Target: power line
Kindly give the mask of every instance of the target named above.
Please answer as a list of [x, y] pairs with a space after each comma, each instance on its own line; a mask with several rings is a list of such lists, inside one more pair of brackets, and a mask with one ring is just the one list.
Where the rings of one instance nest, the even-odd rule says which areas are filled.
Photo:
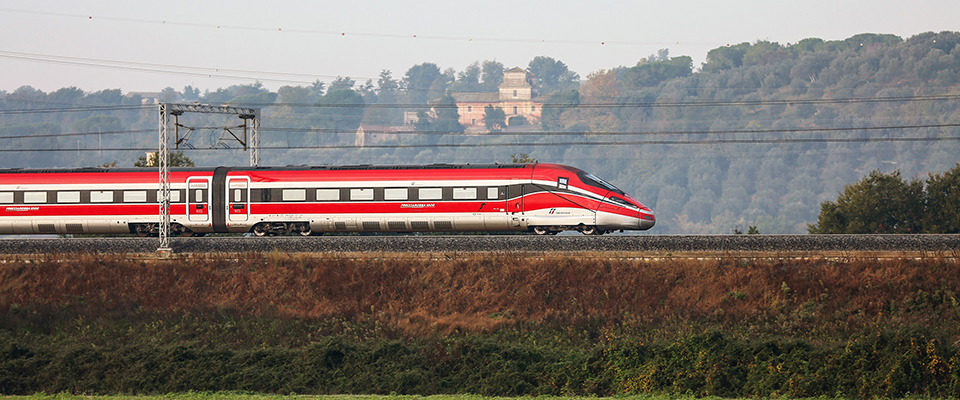
[[[598, 136], [621, 135], [690, 135], [713, 134], [742, 134], [775, 133], [820, 132], [864, 131], [881, 130], [896, 130], [959, 127], [960, 123], [954, 124], [936, 124], [862, 127], [822, 128], [794, 128], [737, 130], [739, 129], [700, 131], [615, 131], [590, 132], [586, 131], [570, 132], [538, 132], [534, 131], [516, 132], [492, 132], [474, 135], [456, 133], [455, 135], [468, 137], [503, 136], [570, 136], [589, 135]], [[260, 131], [285, 132], [322, 133], [355, 133], [327, 128], [281, 128], [261, 127]], [[371, 130], [364, 129], [364, 133], [376, 134], [419, 135], [419, 134], [440, 135], [453, 134], [445, 131], [425, 131], [407, 130], [403, 131]]]
[[397, 39], [472, 42], [515, 43], [542, 44], [593, 45], [648, 46], [687, 45], [710, 46], [719, 46], [723, 44], [718, 42], [668, 41], [652, 42], [596, 39], [584, 40], [553, 39], [547, 38], [516, 38], [469, 36], [423, 35], [412, 32], [408, 33], [388, 33], [354, 32], [291, 28], [292, 27], [260, 27], [236, 25], [228, 25], [212, 23], [193, 23], [174, 21], [87, 15], [41, 11], [0, 8], [0, 11], [7, 12], [75, 18], [93, 21], [101, 20], [142, 24], [177, 26], [197, 28], [267, 32], [308, 34], [341, 37], [386, 38]]
[[88, 136], [97, 135], [129, 134], [130, 133], [156, 133], [157, 129], [142, 129], [138, 130], [105, 131], [99, 132], [78, 132], [66, 133], [50, 134], [28, 135], [0, 136], [0, 139], [30, 139], [39, 138], [62, 137]]
[[153, 105], [112, 105], [110, 106], [85, 106], [54, 108], [39, 108], [12, 110], [0, 110], [0, 115], [42, 114], [56, 113], [79, 112], [104, 111], [140, 110], [157, 107]]
[[[350, 145], [290, 146], [260, 146], [260, 150], [330, 150], [377, 149], [432, 148], [462, 148], [507, 147], [594, 146], [655, 145], [714, 145], [737, 144], [775, 144], [798, 143], [857, 143], [880, 142], [935, 142], [960, 141], [960, 137], [922, 137], [904, 138], [822, 138], [746, 139], [716, 139], [680, 141], [672, 140], [659, 140], [596, 142], [581, 141], [577, 142], [534, 143], [483, 143], [461, 144], [371, 145], [366, 146]], [[0, 149], [0, 153], [19, 152], [58, 152], [99, 151], [154, 151], [155, 147], [131, 147], [127, 148], [98, 148], [94, 149], [78, 148], [48, 149]], [[179, 149], [187, 151], [201, 151], [224, 150], [223, 148], [213, 148], [201, 149]]]
[[[543, 103], [541, 107], [545, 109], [582, 108], [657, 108], [680, 107], [717, 107], [740, 106], [760, 106], [783, 105], [788, 106], [810, 104], [849, 104], [872, 103], [936, 101], [960, 100], [960, 95], [927, 95], [923, 96], [843, 98], [827, 99], [790, 99], [711, 101], [671, 102], [613, 102], [583, 103]], [[435, 108], [457, 108], [457, 105], [423, 104], [408, 103], [388, 104], [371, 104], [357, 103], [335, 104], [300, 103], [230, 103], [242, 106], [251, 106], [270, 107], [283, 106], [301, 108], [352, 108], [359, 107], [377, 109], [416, 108], [426, 109]]]

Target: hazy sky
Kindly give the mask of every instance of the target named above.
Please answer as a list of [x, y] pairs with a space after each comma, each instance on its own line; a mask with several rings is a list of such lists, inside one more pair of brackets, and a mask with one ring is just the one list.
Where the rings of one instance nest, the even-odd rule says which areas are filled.
[[861, 33], [890, 33], [906, 38], [925, 31], [960, 30], [960, 0], [816, 0], [794, 1], [761, 0], [615, 1], [432, 1], [208, 1], [54, 0], [0, 1], [0, 90], [12, 91], [25, 84], [47, 92], [71, 85], [89, 91], [117, 88], [129, 91], [157, 91], [169, 86], [181, 91], [186, 84], [204, 91], [259, 80], [270, 89], [348, 75], [361, 83], [387, 69], [398, 79], [412, 66], [426, 61], [459, 71], [474, 61], [498, 60], [508, 67], [525, 67], [533, 57], [543, 55], [557, 58], [584, 78], [592, 71], [630, 65], [662, 48], [669, 48], [671, 56], [690, 55], [698, 67], [710, 49], [729, 44], [767, 40], [787, 44], [812, 36], [833, 41]]

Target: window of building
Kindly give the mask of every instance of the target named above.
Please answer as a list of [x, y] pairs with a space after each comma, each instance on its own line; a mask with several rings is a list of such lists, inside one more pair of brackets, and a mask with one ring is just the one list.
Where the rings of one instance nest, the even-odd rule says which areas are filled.
[[374, 199], [374, 190], [371, 188], [356, 188], [350, 190], [350, 199], [356, 201], [368, 201]]
[[340, 201], [340, 189], [317, 189], [316, 194], [317, 201]]
[[419, 200], [438, 200], [442, 199], [442, 188], [419, 188]]
[[531, 112], [535, 112], [536, 110], [536, 106], [531, 106]]
[[284, 189], [282, 192], [282, 201], [306, 201], [306, 189]]
[[513, 108], [513, 114], [518, 114], [518, 108], [519, 107], [515, 106]]
[[123, 191], [123, 202], [147, 202], [147, 191]]
[[384, 191], [384, 200], [407, 200], [408, 196], [408, 188], [385, 188]]
[[114, 196], [113, 191], [91, 191], [90, 195], [90, 199], [91, 203], [108, 203], [114, 201]]
[[477, 188], [453, 188], [453, 199], [458, 200], [470, 200], [477, 199]]
[[80, 191], [70, 191], [68, 192], [57, 192], [57, 203], [80, 203]]
[[473, 110], [472, 111], [472, 106], [467, 106], [467, 112], [472, 112]]
[[516, 97], [518, 96], [518, 92], [517, 90], [513, 90], [513, 96]]

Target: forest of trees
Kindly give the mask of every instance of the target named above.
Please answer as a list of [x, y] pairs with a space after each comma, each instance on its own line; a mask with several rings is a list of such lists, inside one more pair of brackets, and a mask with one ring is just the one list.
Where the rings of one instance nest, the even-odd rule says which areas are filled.
[[[955, 167], [960, 153], [960, 103], [960, 32], [928, 32], [905, 39], [892, 35], [864, 34], [837, 41], [806, 39], [792, 45], [758, 40], [709, 50], [704, 64], [695, 67], [690, 56], [671, 57], [667, 48], [634, 64], [590, 72], [583, 78], [559, 60], [546, 56], [533, 57], [525, 69], [537, 76], [539, 99], [544, 103], [540, 125], [526, 125], [523, 133], [488, 135], [462, 134], [450, 92], [496, 91], [506, 66], [496, 61], [477, 61], [459, 71], [427, 62], [413, 66], [400, 77], [384, 69], [377, 80], [359, 83], [349, 78], [270, 90], [259, 83], [232, 86], [202, 93], [192, 87], [164, 89], [161, 95], [212, 104], [224, 103], [262, 107], [262, 165], [381, 163], [385, 164], [509, 162], [512, 154], [525, 153], [541, 161], [574, 165], [607, 179], [654, 209], [659, 223], [650, 233], [732, 233], [737, 227], [756, 226], [762, 233], [802, 233], [827, 228], [820, 216], [822, 202], [840, 202], [850, 185], [865, 177], [919, 180]], [[145, 152], [99, 150], [156, 148], [156, 108], [142, 106], [138, 96], [125, 96], [118, 88], [87, 93], [72, 87], [46, 93], [26, 85], [12, 92], [0, 92], [0, 168], [96, 166], [114, 161], [128, 167]], [[227, 116], [181, 117], [182, 124], [195, 127], [192, 149], [180, 149], [200, 165], [245, 165], [247, 156], [236, 150], [208, 151], [220, 132], [208, 127], [235, 125]], [[400, 136], [372, 148], [353, 147], [357, 127], [362, 123], [373, 126], [401, 125], [404, 111], [421, 112], [420, 133]], [[34, 109], [70, 109], [62, 112], [30, 112]], [[52, 152], [30, 152], [23, 149], [57, 149]], [[933, 182], [903, 184], [929, 187]]]

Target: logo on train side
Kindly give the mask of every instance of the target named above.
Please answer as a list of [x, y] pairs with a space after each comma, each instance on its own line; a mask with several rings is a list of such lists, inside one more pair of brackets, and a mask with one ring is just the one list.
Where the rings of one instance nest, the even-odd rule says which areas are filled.
[[405, 203], [400, 205], [401, 208], [433, 208], [436, 206], [435, 203]]
[[38, 211], [40, 207], [6, 207], [6, 211], [9, 212], [21, 212]]

